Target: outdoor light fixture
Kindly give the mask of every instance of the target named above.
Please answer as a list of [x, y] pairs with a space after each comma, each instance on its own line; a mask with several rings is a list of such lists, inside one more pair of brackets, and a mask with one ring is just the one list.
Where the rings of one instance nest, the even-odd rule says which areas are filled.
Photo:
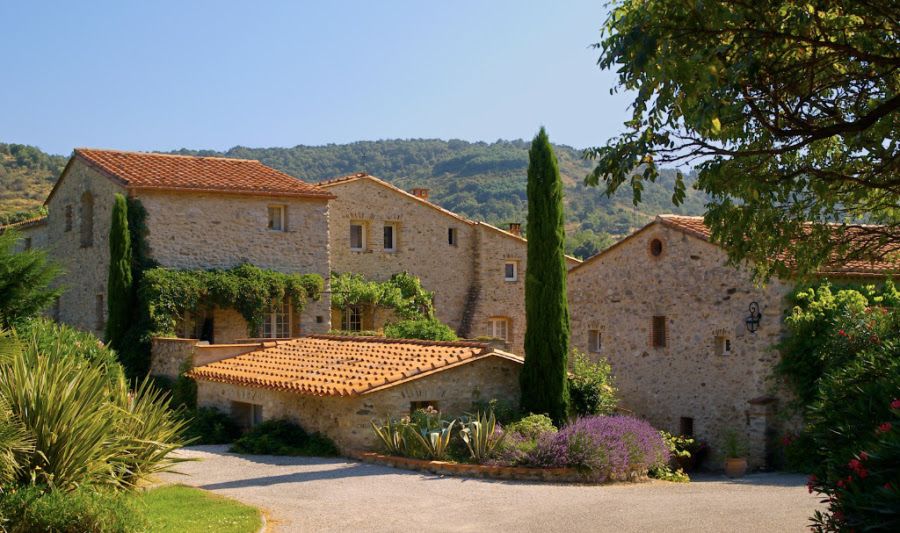
[[748, 331], [754, 334], [759, 328], [760, 321], [762, 317], [758, 303], [754, 301], [749, 306], [749, 310], [750, 314], [745, 320], [745, 324]]

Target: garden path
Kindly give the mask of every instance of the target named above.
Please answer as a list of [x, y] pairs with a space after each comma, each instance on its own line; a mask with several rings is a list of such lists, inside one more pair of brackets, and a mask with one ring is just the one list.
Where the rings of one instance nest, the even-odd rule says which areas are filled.
[[807, 493], [803, 476], [777, 473], [755, 474], [736, 481], [715, 475], [700, 476], [688, 484], [659, 482], [589, 486], [478, 480], [428, 475], [340, 459], [257, 456], [242, 456], [226, 453], [226, 446], [195, 446], [178, 452], [181, 456], [200, 460], [179, 465], [184, 475], [164, 474], [161, 481], [181, 483], [210, 490], [266, 510], [271, 531], [541, 531], [614, 531], [618, 533], [636, 531], [807, 531], [808, 518], [818, 505], [816, 497]]

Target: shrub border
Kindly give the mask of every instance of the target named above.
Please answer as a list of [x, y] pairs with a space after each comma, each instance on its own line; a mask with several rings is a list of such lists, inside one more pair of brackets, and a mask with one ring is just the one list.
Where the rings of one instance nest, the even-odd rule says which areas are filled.
[[[376, 464], [396, 468], [426, 472], [434, 474], [462, 477], [524, 481], [538, 481], [554, 483], [573, 483], [597, 485], [610, 483], [610, 480], [594, 481], [585, 478], [577, 469], [567, 467], [557, 468], [513, 467], [508, 466], [482, 465], [427, 460], [385, 455], [367, 451], [351, 450], [347, 454], [350, 458], [371, 464]], [[642, 476], [634, 481], [643, 481], [647, 480], [646, 476]]]

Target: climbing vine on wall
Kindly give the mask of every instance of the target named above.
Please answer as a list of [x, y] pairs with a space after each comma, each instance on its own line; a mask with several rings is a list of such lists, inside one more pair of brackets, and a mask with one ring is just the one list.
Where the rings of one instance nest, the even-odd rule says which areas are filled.
[[174, 335], [178, 319], [186, 312], [193, 312], [213, 306], [236, 309], [248, 323], [248, 335], [254, 335], [262, 325], [265, 314], [272, 304], [279, 305], [287, 299], [297, 313], [302, 312], [308, 299], [319, 300], [324, 286], [324, 279], [316, 274], [289, 274], [263, 269], [247, 263], [228, 269], [196, 270], [181, 270], [158, 267], [144, 270], [139, 293], [139, 297], [149, 321], [149, 336], [169, 336]]
[[351, 305], [367, 305], [394, 310], [400, 318], [407, 319], [433, 317], [434, 312], [433, 301], [433, 293], [424, 289], [419, 278], [404, 272], [393, 275], [389, 280], [381, 282], [369, 280], [358, 274], [348, 273], [332, 273], [331, 284], [332, 300], [331, 304], [333, 308], [342, 310]]

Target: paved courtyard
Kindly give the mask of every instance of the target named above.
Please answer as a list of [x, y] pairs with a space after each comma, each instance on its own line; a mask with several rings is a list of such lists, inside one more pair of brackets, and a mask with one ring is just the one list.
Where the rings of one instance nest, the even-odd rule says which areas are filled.
[[178, 466], [183, 475], [165, 474], [161, 480], [196, 486], [254, 505], [266, 511], [271, 531], [569, 531], [693, 531], [804, 531], [818, 498], [807, 493], [803, 476], [780, 474], [756, 474], [737, 481], [714, 475], [699, 477], [689, 485], [659, 482], [602, 486], [579, 486], [480, 480], [434, 476], [337, 459], [228, 455], [225, 446], [196, 446], [180, 451], [181, 456], [199, 460]]

